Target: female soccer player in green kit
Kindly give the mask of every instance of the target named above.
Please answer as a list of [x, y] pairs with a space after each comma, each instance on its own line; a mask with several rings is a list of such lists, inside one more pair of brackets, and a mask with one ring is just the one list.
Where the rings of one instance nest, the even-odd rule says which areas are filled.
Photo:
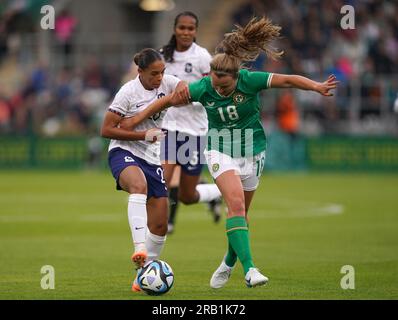
[[[295, 88], [315, 91], [325, 96], [332, 96], [330, 90], [336, 88], [338, 82], [332, 74], [325, 82], [317, 82], [301, 76], [276, 74], [265, 72], [252, 72], [241, 67], [244, 61], [253, 61], [262, 50], [272, 59], [279, 58], [283, 54], [270, 46], [270, 42], [279, 37], [280, 27], [272, 24], [270, 20], [264, 17], [260, 19], [254, 18], [244, 27], [239, 27], [231, 33], [225, 34], [224, 39], [216, 49], [218, 53], [212, 58], [210, 75], [190, 84], [188, 88], [191, 101], [199, 101], [207, 111], [209, 129], [208, 136], [208, 144], [205, 154], [210, 173], [222, 194], [228, 210], [226, 224], [226, 231], [228, 242], [227, 252], [221, 264], [213, 274], [210, 282], [211, 288], [221, 288], [227, 283], [237, 259], [242, 263], [246, 285], [252, 287], [266, 284], [269, 280], [254, 266], [250, 246], [247, 214], [261, 175], [265, 161], [266, 139], [260, 116], [259, 91], [271, 88]], [[181, 90], [158, 100], [134, 118], [124, 120], [123, 128], [131, 128], [148, 117], [172, 105], [186, 104]]]

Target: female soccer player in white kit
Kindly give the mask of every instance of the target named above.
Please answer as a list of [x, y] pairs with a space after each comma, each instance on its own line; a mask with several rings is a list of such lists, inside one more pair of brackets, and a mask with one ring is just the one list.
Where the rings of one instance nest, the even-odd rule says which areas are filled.
[[[199, 102], [176, 108], [171, 107], [165, 116], [162, 127], [167, 130], [167, 138], [162, 141], [162, 149], [161, 153], [162, 163], [165, 174], [165, 179], [169, 189], [170, 211], [168, 231], [173, 232], [176, 213], [179, 199], [185, 204], [191, 204], [199, 202], [208, 202], [215, 222], [219, 221], [220, 215], [221, 194], [215, 184], [198, 184], [205, 159], [203, 153], [206, 143], [206, 135], [208, 127], [206, 111]], [[162, 47], [161, 51], [166, 63], [166, 74], [171, 74], [189, 83], [199, 80], [210, 72], [210, 66], [211, 56], [206, 49], [198, 45], [195, 41], [198, 25], [198, 18], [194, 13], [187, 11], [177, 15], [174, 21], [174, 33], [168, 44]]]
[[[116, 187], [129, 193], [128, 208], [128, 217], [134, 245], [134, 252], [131, 259], [138, 269], [147, 261], [158, 259], [166, 239], [168, 212], [168, 194], [162, 168], [160, 164], [160, 138], [165, 135], [161, 129], [162, 122], [165, 112], [160, 112], [143, 121], [134, 132], [123, 129], [119, 126], [121, 120], [126, 117], [130, 117], [140, 113], [151, 103], [175, 90], [181, 81], [176, 77], [169, 75], [164, 75], [165, 65], [161, 55], [154, 49], [147, 48], [135, 55], [134, 60], [138, 67], [139, 76], [122, 86], [109, 107], [104, 119], [101, 131], [102, 136], [111, 139], [109, 146], [109, 165], [116, 182]], [[132, 291], [140, 291], [139, 286], [133, 281]]]

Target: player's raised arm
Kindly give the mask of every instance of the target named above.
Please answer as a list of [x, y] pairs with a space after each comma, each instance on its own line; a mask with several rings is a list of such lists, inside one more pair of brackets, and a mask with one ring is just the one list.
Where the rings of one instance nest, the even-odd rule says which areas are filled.
[[157, 100], [150, 105], [144, 110], [135, 116], [133, 117], [122, 119], [120, 123], [120, 127], [126, 130], [131, 130], [143, 121], [148, 118], [155, 114], [160, 112], [165, 109], [172, 106], [186, 105], [190, 99], [189, 90], [186, 81], [180, 81], [176, 87], [173, 93], [165, 96]]
[[322, 82], [318, 82], [302, 76], [297, 75], [293, 75], [273, 74], [271, 82], [271, 87], [276, 88], [296, 88], [304, 90], [310, 90], [315, 91], [325, 96], [330, 96], [334, 95], [329, 91], [336, 88], [338, 83], [339, 83], [334, 75], [330, 75], [326, 81]]

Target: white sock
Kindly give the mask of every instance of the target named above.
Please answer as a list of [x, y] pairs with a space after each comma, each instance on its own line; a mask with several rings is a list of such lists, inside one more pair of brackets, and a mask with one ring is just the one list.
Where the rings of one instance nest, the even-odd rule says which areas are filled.
[[221, 193], [218, 188], [216, 184], [198, 184], [196, 187], [197, 192], [198, 190], [199, 196], [199, 202], [209, 202], [216, 199], [221, 197]]
[[144, 194], [130, 194], [129, 198], [128, 207], [128, 218], [134, 244], [135, 252], [137, 252], [145, 250], [145, 246], [147, 225], [147, 215], [146, 204], [147, 196]]
[[145, 243], [147, 251], [147, 261], [150, 261], [159, 259], [162, 249], [166, 240], [166, 235], [164, 236], [159, 236], [151, 233], [148, 228], [146, 243]]

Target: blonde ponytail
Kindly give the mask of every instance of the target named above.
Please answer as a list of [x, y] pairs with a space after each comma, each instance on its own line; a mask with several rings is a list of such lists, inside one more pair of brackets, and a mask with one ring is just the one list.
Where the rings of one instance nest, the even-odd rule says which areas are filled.
[[215, 55], [211, 63], [212, 70], [231, 74], [233, 75], [239, 71], [239, 69], [244, 61], [253, 61], [257, 58], [261, 51], [264, 51], [268, 57], [275, 60], [279, 59], [283, 53], [283, 51], [279, 51], [271, 45], [272, 42], [280, 37], [280, 33], [281, 27], [273, 24], [270, 19], [264, 17], [260, 18], [252, 18], [247, 25], [243, 27], [239, 26], [230, 33], [226, 33], [222, 42], [217, 46]]

